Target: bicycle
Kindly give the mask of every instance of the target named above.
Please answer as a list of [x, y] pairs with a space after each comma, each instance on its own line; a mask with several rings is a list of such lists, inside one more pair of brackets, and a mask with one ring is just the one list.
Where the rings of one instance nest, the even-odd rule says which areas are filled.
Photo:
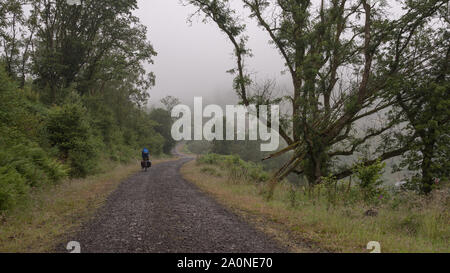
[[142, 169], [143, 169], [146, 173], [148, 169], [151, 168], [152, 165], [150, 160], [148, 159], [146, 159], [142, 161], [141, 164]]

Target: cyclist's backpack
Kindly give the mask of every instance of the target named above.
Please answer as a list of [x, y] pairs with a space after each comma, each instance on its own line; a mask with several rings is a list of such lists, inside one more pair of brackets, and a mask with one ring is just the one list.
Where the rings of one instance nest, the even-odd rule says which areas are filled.
[[146, 167], [149, 168], [153, 165], [152, 164], [150, 161], [147, 161], [147, 166], [145, 166], [146, 161], [145, 163], [145, 161], [141, 161], [141, 167], [144, 168]]

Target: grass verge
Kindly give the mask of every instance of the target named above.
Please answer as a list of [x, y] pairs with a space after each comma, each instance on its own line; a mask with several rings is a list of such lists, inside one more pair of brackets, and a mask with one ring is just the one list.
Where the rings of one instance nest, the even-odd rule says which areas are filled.
[[[56, 186], [39, 189], [30, 194], [29, 198], [12, 210], [0, 216], [0, 253], [41, 253], [52, 252], [59, 243], [63, 242], [65, 238], [77, 231], [81, 225], [91, 217], [98, 208], [102, 206], [106, 199], [117, 187], [123, 179], [140, 170], [140, 165], [137, 161], [126, 165], [118, 165], [110, 171], [83, 179], [68, 180]], [[173, 160], [174, 157], [151, 160], [155, 164]]]
[[288, 184], [282, 184], [277, 187], [272, 201], [266, 201], [262, 194], [265, 187], [264, 183], [230, 180], [230, 176], [225, 169], [219, 165], [188, 162], [181, 170], [184, 177], [195, 184], [204, 191], [212, 195], [221, 203], [249, 220], [264, 231], [272, 233], [283, 243], [290, 246], [294, 252], [311, 252], [324, 250], [334, 252], [370, 252], [366, 248], [370, 241], [380, 242], [382, 252], [421, 252], [450, 252], [450, 229], [449, 210], [447, 206], [448, 199], [435, 199], [432, 204], [423, 205], [412, 200], [407, 204], [402, 204], [396, 209], [389, 207], [379, 208], [377, 217], [370, 217], [363, 215], [367, 208], [359, 205], [329, 207], [323, 200], [312, 200], [305, 195]]

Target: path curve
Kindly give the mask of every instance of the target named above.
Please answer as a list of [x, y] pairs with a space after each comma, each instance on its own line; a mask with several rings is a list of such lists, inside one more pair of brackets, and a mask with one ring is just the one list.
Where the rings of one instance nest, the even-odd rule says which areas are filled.
[[102, 208], [98, 210], [94, 218], [83, 226], [81, 230], [72, 240], [79, 242], [83, 253], [250, 253], [261, 252], [266, 253], [287, 252], [287, 250], [240, 218], [219, 204], [212, 198], [199, 190], [196, 186], [183, 179], [179, 171], [181, 167], [193, 158], [184, 157], [178, 160], [155, 165], [147, 172], [140, 172], [123, 181], [115, 192], [111, 194]]

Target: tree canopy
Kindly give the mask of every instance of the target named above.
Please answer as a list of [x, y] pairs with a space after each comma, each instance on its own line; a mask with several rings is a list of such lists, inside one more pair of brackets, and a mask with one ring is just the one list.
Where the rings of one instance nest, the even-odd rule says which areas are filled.
[[[292, 93], [286, 97], [275, 97], [265, 101], [273, 103], [282, 99], [289, 103], [291, 112], [279, 133], [289, 146], [271, 157], [279, 156], [289, 151], [294, 151], [292, 158], [276, 173], [274, 181], [281, 180], [292, 172], [306, 176], [311, 184], [321, 183], [323, 177], [332, 176], [343, 178], [352, 174], [355, 169], [347, 164], [330, 164], [340, 159], [366, 151], [363, 165], [369, 165], [395, 157], [403, 157], [411, 170], [420, 170], [419, 177], [423, 186], [422, 191], [429, 192], [433, 175], [449, 175], [442, 172], [434, 172], [432, 166], [443, 166], [442, 158], [448, 157], [448, 101], [448, 33], [447, 0], [400, 1], [403, 11], [398, 17], [390, 14], [388, 1], [350, 0], [311, 1], [287, 0], [278, 1], [258, 0], [223, 1], [215, 0], [188, 0], [184, 2], [198, 8], [196, 13], [204, 16], [205, 20], [214, 22], [233, 44], [237, 67], [229, 71], [236, 74], [234, 87], [244, 106], [254, 102], [249, 87], [251, 83], [245, 64], [245, 58], [251, 57], [251, 51], [247, 46], [246, 20], [234, 9], [236, 2], [240, 2], [250, 15], [266, 33], [284, 61], [286, 69], [292, 80]], [[368, 148], [368, 143], [376, 143], [376, 147]], [[407, 160], [415, 155], [416, 161]], [[416, 70], [416, 64], [423, 67]], [[433, 131], [433, 127], [443, 129]], [[436, 113], [437, 108], [443, 109]]]
[[72, 5], [66, 0], [9, 0], [0, 2], [0, 99], [0, 129], [0, 211], [13, 206], [30, 188], [49, 183], [55, 183], [66, 177], [82, 177], [103, 171], [106, 164], [110, 165], [114, 162], [124, 163], [140, 155], [140, 149], [147, 146], [155, 157], [164, 152], [169, 153], [174, 144], [167, 135], [171, 125], [170, 115], [164, 115], [162, 121], [156, 110], [151, 114], [145, 107], [149, 98], [149, 90], [154, 84], [156, 76], [145, 68], [145, 64], [151, 64], [156, 53], [147, 37], [147, 29], [133, 13], [137, 6], [137, 1], [121, 0], [96, 1], [92, 0], [81, 0], [79, 5]]

